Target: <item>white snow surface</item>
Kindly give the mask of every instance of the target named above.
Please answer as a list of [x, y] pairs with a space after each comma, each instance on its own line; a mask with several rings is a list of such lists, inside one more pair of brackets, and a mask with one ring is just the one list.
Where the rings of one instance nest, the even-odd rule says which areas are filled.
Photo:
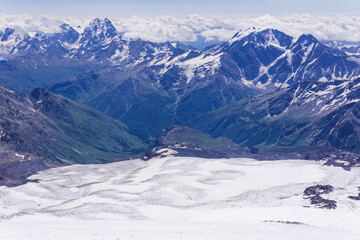
[[190, 52], [187, 52], [170, 60], [169, 61], [170, 57], [165, 57], [164, 59], [161, 55], [160, 59], [154, 58], [156, 59], [149, 63], [149, 66], [154, 65], [164, 65], [163, 69], [160, 72], [160, 74], [164, 74], [170, 69], [175, 66], [177, 66], [183, 70], [187, 79], [186, 82], [188, 85], [194, 77], [197, 76], [203, 78], [207, 75], [211, 75], [215, 74], [216, 70], [221, 66], [221, 57], [223, 53], [216, 52], [212, 54], [205, 53], [195, 57], [185, 60]]
[[[12, 240], [17, 239], [68, 239], [72, 240], [93, 239], [214, 239], [320, 239], [360, 239], [360, 203], [347, 197], [357, 195], [360, 184], [360, 169], [345, 170], [330, 166], [322, 166], [319, 162], [296, 160], [268, 161], [258, 161], [250, 159], [212, 159], [190, 158], [168, 156], [163, 158], [156, 158], [145, 162], [139, 159], [101, 165], [76, 165], [45, 170], [30, 178], [39, 179], [38, 183], [32, 182], [14, 188], [0, 187], [0, 239]], [[322, 197], [337, 201], [338, 209], [331, 210], [314, 208], [308, 200], [303, 198], [304, 188], [318, 184], [331, 184], [335, 191]]]

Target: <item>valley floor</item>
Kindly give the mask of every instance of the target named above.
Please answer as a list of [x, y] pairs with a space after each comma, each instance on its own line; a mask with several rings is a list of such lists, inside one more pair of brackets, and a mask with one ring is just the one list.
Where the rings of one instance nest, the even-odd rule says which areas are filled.
[[[320, 239], [360, 239], [360, 201], [349, 199], [349, 196], [358, 196], [360, 184], [360, 169], [345, 170], [336, 167], [322, 166], [319, 162], [296, 160], [268, 161], [258, 161], [250, 159], [209, 159], [174, 157], [169, 156], [162, 158], [156, 158], [145, 162], [141, 160], [133, 160], [102, 165], [76, 165], [45, 170], [30, 178], [39, 179], [38, 183], [31, 182], [14, 188], [0, 187], [0, 239], [10, 240], [17, 239], [91, 239], [108, 240], [115, 239], [225, 239]], [[304, 198], [304, 189], [318, 184], [334, 186], [334, 191], [328, 194], [321, 194], [322, 198], [336, 201], [337, 209], [321, 209], [311, 204], [309, 199]]]

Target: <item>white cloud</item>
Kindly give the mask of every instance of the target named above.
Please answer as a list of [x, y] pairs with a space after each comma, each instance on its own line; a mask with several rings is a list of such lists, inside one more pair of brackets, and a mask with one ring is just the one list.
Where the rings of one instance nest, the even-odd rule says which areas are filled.
[[[169, 41], [196, 41], [200, 36], [209, 41], [225, 41], [231, 38], [237, 31], [247, 29], [251, 27], [262, 28], [275, 28], [295, 37], [305, 33], [309, 33], [322, 40], [344, 40], [356, 42], [360, 42], [360, 16], [342, 15], [305, 15], [293, 14], [291, 15], [274, 16], [268, 15], [254, 17], [236, 16], [204, 16], [198, 15], [176, 16], [165, 16], [151, 17], [135, 16], [128, 18], [111, 18], [114, 25], [119, 31], [124, 33], [124, 38], [141, 38], [145, 40], [158, 42]], [[84, 28], [92, 20], [91, 18], [57, 17], [42, 16], [38, 17], [34, 17], [27, 15], [8, 15], [0, 14], [0, 29], [7, 27], [23, 30], [27, 32], [41, 31], [47, 33], [51, 33], [59, 31], [59, 25], [64, 22], [76, 27], [80, 25]]]

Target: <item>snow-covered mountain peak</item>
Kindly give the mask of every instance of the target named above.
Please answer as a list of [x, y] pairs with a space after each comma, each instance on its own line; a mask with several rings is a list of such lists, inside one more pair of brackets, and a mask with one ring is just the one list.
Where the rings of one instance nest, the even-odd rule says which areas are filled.
[[73, 44], [78, 40], [80, 35], [78, 31], [77, 31], [68, 24], [63, 24], [61, 25], [60, 26], [61, 32], [56, 34], [59, 40], [64, 43], [68, 43]]
[[84, 32], [81, 37], [80, 42], [81, 44], [85, 44], [86, 49], [87, 48], [91, 47], [90, 48], [94, 45], [104, 45], [108, 44], [115, 38], [120, 36], [116, 29], [113, 25], [110, 20], [106, 18], [102, 19], [96, 18], [90, 22], [89, 26], [85, 28]]
[[309, 34], [302, 34], [297, 40], [294, 44], [295, 45], [300, 44], [304, 46], [310, 46], [312, 44], [320, 43], [319, 42], [313, 35]]
[[108, 38], [113, 37], [116, 35], [117, 35], [117, 31], [115, 27], [114, 27], [112, 23], [108, 18], [102, 19], [97, 18], [93, 20], [92, 20], [89, 25], [85, 30], [86, 31], [91, 31], [93, 34], [98, 35], [98, 36], [103, 34], [104, 36]]
[[19, 51], [14, 49], [17, 45], [21, 45], [21, 43], [26, 46], [26, 42], [30, 39], [30, 36], [26, 33], [21, 31], [17, 31], [14, 29], [10, 28], [6, 28], [4, 31], [0, 31], [0, 59], [6, 59], [11, 54], [15, 54]]
[[11, 28], [6, 28], [2, 33], [2, 31], [0, 32], [1, 42], [7, 41], [11, 35], [15, 32], [15, 30]]
[[259, 30], [254, 27], [250, 28], [249, 28], [245, 30], [241, 30], [234, 35], [228, 42], [229, 45], [232, 45], [233, 43], [241, 40], [247, 36], [254, 32], [259, 31]]
[[271, 45], [280, 48], [288, 48], [291, 44], [294, 38], [278, 30], [269, 28], [270, 29], [250, 29], [247, 31], [241, 31], [236, 34], [235, 35], [228, 43], [229, 46], [235, 44], [233, 43], [238, 43], [242, 46], [244, 46], [250, 43], [254, 44], [258, 47], [266, 47]]
[[19, 31], [14, 30], [16, 29], [8, 28], [7, 28], [3, 30], [5, 31], [0, 31], [0, 43], [1, 45], [6, 44], [12, 44], [20, 41], [24, 39], [26, 36], [29, 37], [27, 33]]

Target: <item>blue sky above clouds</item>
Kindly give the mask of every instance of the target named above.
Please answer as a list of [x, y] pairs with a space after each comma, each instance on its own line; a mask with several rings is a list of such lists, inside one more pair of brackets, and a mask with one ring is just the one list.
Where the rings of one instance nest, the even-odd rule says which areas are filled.
[[112, 17], [119, 16], [142, 15], [174, 15], [191, 14], [195, 13], [200, 14], [260, 14], [278, 14], [301, 13], [326, 14], [342, 13], [343, 14], [360, 13], [360, 0], [245, 0], [163, 0], [66, 0], [0, 0], [0, 13], [7, 14], [20, 14], [41, 15], [64, 16], [107, 16]]

